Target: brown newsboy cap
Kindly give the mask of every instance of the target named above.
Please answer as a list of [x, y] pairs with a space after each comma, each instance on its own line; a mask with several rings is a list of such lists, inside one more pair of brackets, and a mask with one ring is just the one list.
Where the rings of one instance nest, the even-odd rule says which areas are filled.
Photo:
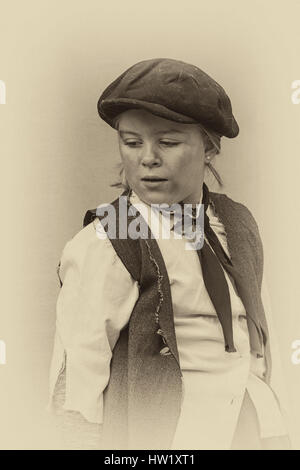
[[232, 109], [230, 100], [223, 88], [207, 74], [197, 67], [178, 60], [163, 58], [159, 58], [142, 61], [129, 68], [107, 87], [100, 97], [98, 103], [98, 111], [101, 118], [113, 127], [116, 116], [129, 109], [143, 109], [163, 118], [183, 123], [198, 123], [222, 136], [232, 138], [237, 136], [239, 132], [239, 127], [232, 113]]

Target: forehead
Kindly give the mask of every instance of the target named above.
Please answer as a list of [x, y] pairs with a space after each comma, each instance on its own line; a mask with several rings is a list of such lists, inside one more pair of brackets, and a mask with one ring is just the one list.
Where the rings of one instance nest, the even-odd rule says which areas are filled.
[[124, 112], [118, 116], [118, 128], [119, 132], [131, 132], [146, 131], [155, 133], [162, 132], [179, 133], [184, 134], [188, 134], [195, 130], [199, 131], [195, 124], [184, 124], [177, 122], [168, 120], [159, 116], [157, 116], [147, 111], [136, 109], [132, 109]]

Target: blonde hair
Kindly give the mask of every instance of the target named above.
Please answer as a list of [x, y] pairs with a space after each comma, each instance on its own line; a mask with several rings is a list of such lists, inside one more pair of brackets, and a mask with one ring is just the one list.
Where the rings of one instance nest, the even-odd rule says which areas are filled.
[[[221, 153], [221, 136], [215, 132], [207, 129], [199, 123], [197, 125], [201, 132], [203, 138], [205, 150], [205, 154], [213, 158], [213, 157]], [[119, 176], [118, 180], [109, 186], [114, 187], [122, 188], [126, 190], [130, 190], [130, 187], [128, 183], [125, 175], [125, 171], [122, 162], [119, 162], [116, 166]], [[220, 188], [224, 187], [223, 186], [223, 182], [220, 175], [210, 162], [206, 162], [207, 167], [217, 181]], [[113, 126], [118, 131], [119, 115], [114, 119]]]
[[[209, 130], [200, 124], [199, 123], [199, 127], [202, 133], [203, 138], [205, 147], [205, 151], [206, 155], [208, 155], [212, 158], [217, 155], [221, 153], [221, 135], [217, 134], [216, 132]], [[222, 179], [218, 172], [214, 167], [211, 162], [206, 162], [206, 165], [217, 181], [220, 188], [224, 187]]]

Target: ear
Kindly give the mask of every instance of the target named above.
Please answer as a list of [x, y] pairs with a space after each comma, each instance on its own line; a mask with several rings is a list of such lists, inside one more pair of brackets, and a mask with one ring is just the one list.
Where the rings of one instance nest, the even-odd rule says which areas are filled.
[[205, 156], [210, 156], [210, 160], [211, 159], [216, 155], [216, 147], [208, 136], [208, 135], [203, 132], [202, 134], [203, 136], [203, 140], [205, 152]]
[[211, 148], [206, 150], [205, 153], [205, 163], [207, 164], [212, 162], [217, 153], [217, 151], [214, 146]]

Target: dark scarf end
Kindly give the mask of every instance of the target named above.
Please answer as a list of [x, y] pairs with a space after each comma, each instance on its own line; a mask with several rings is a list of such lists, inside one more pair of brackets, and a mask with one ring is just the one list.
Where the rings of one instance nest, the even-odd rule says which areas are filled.
[[230, 353], [233, 352], [237, 352], [236, 347], [235, 349], [234, 345], [226, 345], [225, 347], [225, 351]]

